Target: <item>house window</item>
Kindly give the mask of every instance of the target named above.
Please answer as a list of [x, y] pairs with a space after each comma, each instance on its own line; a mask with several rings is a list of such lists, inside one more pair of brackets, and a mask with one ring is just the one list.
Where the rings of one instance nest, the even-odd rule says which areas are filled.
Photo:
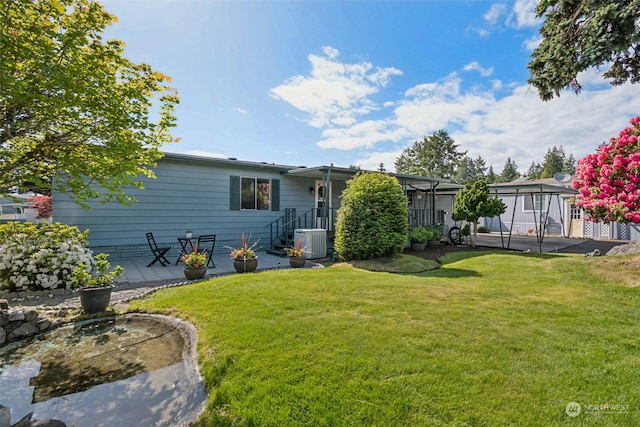
[[575, 219], [578, 220], [582, 219], [582, 209], [575, 205], [576, 204], [571, 204], [570, 209], [570, 215], [571, 219]]
[[546, 195], [534, 194], [532, 199], [531, 195], [524, 196], [523, 211], [534, 211], [534, 210], [538, 212], [542, 211], [546, 211]]
[[246, 177], [241, 177], [241, 210], [270, 210], [271, 190], [271, 183], [270, 179]]

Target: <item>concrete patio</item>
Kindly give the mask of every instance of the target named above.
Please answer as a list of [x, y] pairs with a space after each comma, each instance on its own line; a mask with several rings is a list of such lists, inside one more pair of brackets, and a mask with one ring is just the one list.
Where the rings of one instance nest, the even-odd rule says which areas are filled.
[[[154, 259], [151, 254], [149, 257], [144, 257], [125, 259], [112, 263], [120, 265], [125, 269], [125, 273], [116, 280], [116, 284], [132, 283], [146, 283], [167, 284], [185, 281], [184, 270], [184, 266], [180, 261], [176, 266], [174, 257], [167, 257], [169, 261], [173, 261], [169, 265], [163, 266], [158, 262], [148, 268], [147, 265]], [[216, 254], [212, 257], [216, 268], [209, 266], [205, 278], [235, 273], [232, 260], [227, 253], [221, 254]], [[289, 262], [288, 258], [269, 254], [265, 251], [258, 251], [258, 271], [268, 269], [289, 268]]]

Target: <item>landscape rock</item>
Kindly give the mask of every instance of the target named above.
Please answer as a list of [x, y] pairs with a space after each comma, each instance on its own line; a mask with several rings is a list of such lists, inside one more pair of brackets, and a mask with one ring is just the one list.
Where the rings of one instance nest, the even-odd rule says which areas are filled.
[[29, 336], [34, 335], [40, 332], [40, 330], [37, 325], [33, 322], [28, 322], [21, 325], [12, 332], [12, 335], [17, 338], [21, 338]]

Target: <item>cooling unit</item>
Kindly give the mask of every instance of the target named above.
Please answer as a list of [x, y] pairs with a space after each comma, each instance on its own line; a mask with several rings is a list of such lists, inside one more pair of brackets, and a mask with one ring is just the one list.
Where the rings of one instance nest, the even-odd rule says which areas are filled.
[[306, 247], [305, 254], [305, 258], [310, 259], [323, 258], [327, 256], [327, 237], [325, 229], [296, 229], [294, 232], [294, 242], [297, 242], [300, 238], [303, 247]]

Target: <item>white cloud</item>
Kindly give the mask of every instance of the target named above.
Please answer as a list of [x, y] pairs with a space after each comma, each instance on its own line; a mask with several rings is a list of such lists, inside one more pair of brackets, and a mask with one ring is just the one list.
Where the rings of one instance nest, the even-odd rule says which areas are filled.
[[488, 27], [476, 30], [482, 38], [489, 35], [491, 30], [500, 29], [503, 25], [511, 28], [520, 29], [534, 27], [538, 26], [541, 21], [536, 15], [537, 0], [517, 0], [513, 3], [513, 7], [509, 10], [509, 3], [505, 1], [493, 3], [486, 12], [483, 17], [485, 22]]
[[401, 150], [397, 151], [391, 152], [377, 152], [369, 153], [365, 156], [353, 162], [356, 165], [365, 170], [378, 170], [380, 163], [383, 163], [385, 170], [391, 172], [395, 172], [395, 162], [396, 158], [400, 156]]
[[502, 16], [507, 16], [507, 7], [506, 3], [495, 3], [490, 6], [489, 10], [485, 13], [484, 18], [487, 23], [492, 26], [497, 25]]
[[493, 74], [493, 68], [485, 68], [481, 66], [478, 62], [474, 61], [464, 66], [463, 70], [468, 72], [471, 71], [478, 71], [483, 77], [487, 77]]
[[524, 47], [527, 51], [532, 52], [540, 45], [542, 41], [542, 37], [538, 35], [532, 37], [525, 40], [523, 44]]
[[[454, 72], [440, 80], [418, 84], [407, 89], [398, 99], [385, 101], [384, 106], [394, 108], [387, 114], [378, 110], [376, 119], [362, 117], [378, 109], [372, 97], [381, 88], [377, 84], [388, 84], [390, 76], [397, 74], [392, 67], [383, 71], [368, 63], [346, 64], [324, 57], [310, 57], [314, 69], [309, 77], [297, 76], [272, 91], [275, 96], [310, 114], [309, 125], [323, 129], [317, 146], [325, 149], [358, 150], [361, 159], [357, 164], [366, 169], [375, 169], [382, 161], [390, 171], [401, 147], [406, 147], [440, 129], [446, 129], [462, 150], [467, 150], [470, 158], [483, 157], [499, 174], [509, 156], [524, 173], [532, 161], [541, 162], [549, 147], [562, 146], [567, 154], [572, 154], [578, 159], [595, 150], [597, 146], [627, 126], [630, 118], [640, 113], [640, 85], [627, 85], [612, 87], [602, 80], [601, 73], [593, 70], [579, 75], [578, 79], [583, 85], [583, 92], [578, 96], [568, 91], [550, 102], [541, 102], [534, 88], [522, 83], [487, 80], [486, 86], [466, 85], [460, 74]], [[490, 70], [473, 61], [464, 67], [465, 71], [477, 71], [486, 76], [490, 75]]]
[[388, 84], [390, 77], [394, 75], [402, 75], [401, 71], [394, 68], [375, 68], [368, 62], [352, 64], [347, 64], [336, 61], [339, 53], [336, 49], [324, 46], [323, 50], [326, 56], [322, 57], [314, 55], [308, 57], [312, 67], [311, 75], [307, 77], [299, 75], [291, 78], [286, 82], [270, 91], [272, 97], [283, 100], [299, 110], [308, 113], [308, 124], [317, 128], [339, 126], [348, 126], [354, 124], [359, 117], [379, 108], [371, 97]]
[[537, 26], [541, 21], [536, 17], [536, 8], [538, 1], [536, 0], [516, 0], [512, 11], [507, 20], [507, 25], [519, 29]]
[[322, 132], [323, 139], [317, 143], [320, 148], [331, 148], [343, 150], [349, 150], [364, 147], [370, 148], [381, 142], [396, 142], [402, 140], [408, 136], [406, 129], [399, 128], [388, 121], [378, 120], [371, 120], [358, 123], [350, 127], [338, 128], [331, 128]]
[[241, 114], [248, 114], [248, 111], [240, 107], [234, 107], [233, 110]]

